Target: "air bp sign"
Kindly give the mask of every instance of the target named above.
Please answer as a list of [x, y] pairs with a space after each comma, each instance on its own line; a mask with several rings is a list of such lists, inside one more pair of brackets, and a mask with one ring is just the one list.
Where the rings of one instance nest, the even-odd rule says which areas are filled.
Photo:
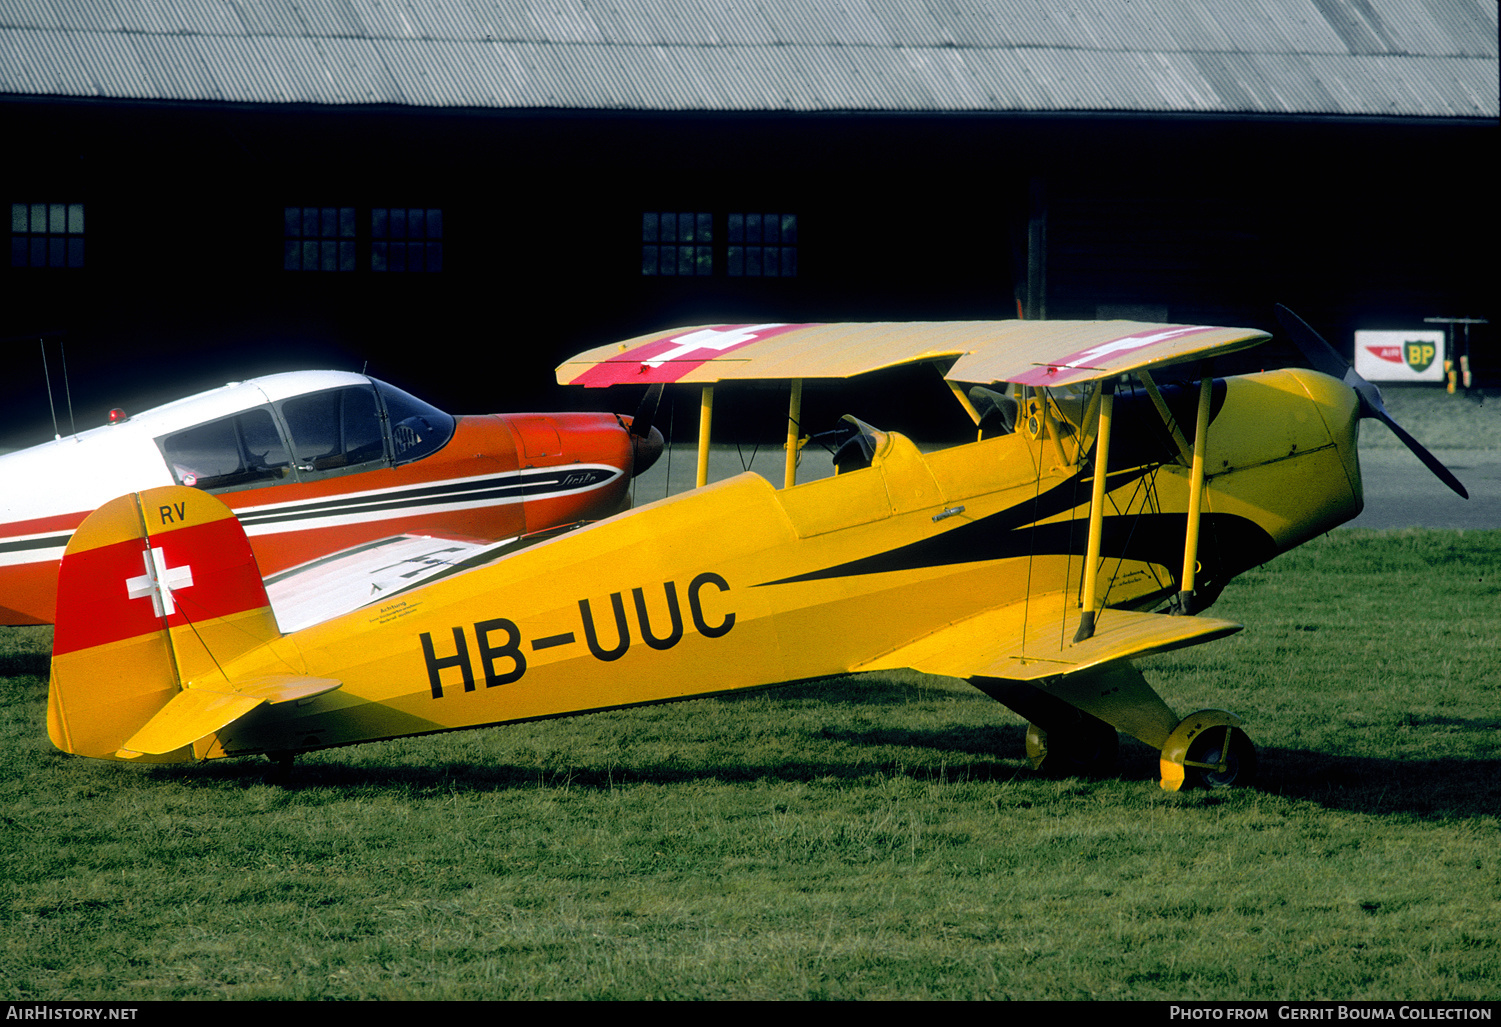
[[1368, 380], [1403, 382], [1445, 382], [1445, 332], [1440, 329], [1406, 331], [1366, 330], [1355, 331], [1355, 370]]

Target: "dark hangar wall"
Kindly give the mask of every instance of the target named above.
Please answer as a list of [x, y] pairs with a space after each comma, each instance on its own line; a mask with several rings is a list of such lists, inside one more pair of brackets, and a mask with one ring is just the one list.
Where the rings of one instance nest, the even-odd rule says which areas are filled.
[[[1048, 317], [1136, 316], [1272, 327], [1271, 303], [1285, 301], [1347, 346], [1353, 328], [1409, 326], [1426, 315], [1485, 314], [1491, 273], [1469, 242], [1494, 236], [1494, 191], [1479, 180], [1496, 129], [1399, 123], [1202, 121], [1189, 118], [575, 115], [10, 101], [0, 115], [26, 157], [6, 162], [0, 180], [10, 204], [83, 204], [82, 233], [12, 223], [12, 259], [0, 272], [5, 348], [0, 446], [50, 436], [37, 332], [63, 332], [78, 426], [99, 424], [110, 405], [139, 406], [226, 381], [294, 367], [362, 367], [454, 411], [597, 406], [611, 401], [554, 387], [551, 367], [575, 351], [663, 326], [708, 322], [1003, 318], [1042, 299]], [[707, 214], [712, 236], [700, 275], [643, 274], [643, 214]], [[795, 215], [794, 277], [731, 275], [731, 215]], [[371, 265], [392, 209], [442, 212], [422, 245], [441, 271], [374, 271]], [[341, 270], [287, 270], [287, 208], [349, 211], [329, 241]], [[1028, 224], [1046, 225], [1044, 293], [1028, 292]], [[81, 241], [81, 267], [34, 267], [48, 245], [67, 263]], [[929, 395], [896, 382], [893, 403]], [[60, 387], [56, 336], [47, 349]]]

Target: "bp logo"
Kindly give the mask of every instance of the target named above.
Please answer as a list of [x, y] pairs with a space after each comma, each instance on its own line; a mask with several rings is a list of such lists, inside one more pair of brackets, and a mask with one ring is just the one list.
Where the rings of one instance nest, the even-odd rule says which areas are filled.
[[1421, 373], [1431, 366], [1435, 358], [1437, 348], [1433, 342], [1424, 340], [1409, 340], [1403, 342], [1403, 354], [1405, 364], [1416, 373]]

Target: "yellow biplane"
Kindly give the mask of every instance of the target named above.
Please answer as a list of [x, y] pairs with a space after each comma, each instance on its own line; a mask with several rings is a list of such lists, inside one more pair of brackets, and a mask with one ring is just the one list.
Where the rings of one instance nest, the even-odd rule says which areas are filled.
[[[989, 322], [715, 326], [660, 333], [584, 353], [559, 367], [559, 381], [586, 386], [696, 384], [703, 388], [700, 487], [602, 521], [467, 550], [455, 539], [447, 564], [425, 549], [419, 576], [381, 548], [335, 555], [281, 576], [278, 587], [357, 595], [343, 612], [288, 633], [278, 626], [253, 556], [232, 513], [210, 494], [177, 485], [124, 496], [101, 507], [74, 534], [61, 565], [48, 723], [52, 742], [69, 753], [134, 762], [171, 762], [257, 754], [287, 761], [297, 752], [379, 739], [648, 704], [894, 667], [963, 678], [1031, 721], [1026, 746], [1035, 764], [1066, 773], [1098, 768], [1113, 757], [1119, 730], [1160, 750], [1163, 788], [1241, 783], [1254, 771], [1255, 751], [1234, 714], [1206, 709], [1179, 718], [1131, 665], [1134, 658], [1225, 637], [1241, 625], [1199, 615], [1231, 577], [1355, 516], [1363, 505], [1355, 439], [1361, 415], [1388, 419], [1376, 393], [1300, 320], [1278, 311], [1315, 368], [1213, 379], [1206, 360], [1265, 341], [1263, 331], [1125, 322]], [[936, 364], [977, 425], [977, 441], [924, 455], [906, 438], [847, 418], [835, 476], [796, 485], [801, 383], [914, 363]], [[784, 488], [751, 473], [704, 483], [714, 385], [739, 380], [792, 382]], [[1153, 375], [1169, 367], [1196, 372], [1197, 384], [1159, 386]], [[1403, 433], [1420, 458], [1462, 495], [1454, 476]]]

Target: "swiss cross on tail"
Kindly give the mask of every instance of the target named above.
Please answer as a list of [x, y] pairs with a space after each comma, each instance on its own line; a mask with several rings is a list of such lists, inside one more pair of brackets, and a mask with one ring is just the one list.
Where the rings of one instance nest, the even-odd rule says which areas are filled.
[[191, 587], [193, 583], [191, 568], [185, 565], [168, 568], [164, 550], [160, 547], [154, 547], [143, 553], [145, 574], [126, 579], [127, 597], [133, 599], [149, 597], [157, 617], [171, 616], [175, 611], [175, 605], [172, 595], [173, 590]]
[[602, 387], [621, 384], [647, 384], [675, 382], [709, 361], [721, 358], [742, 347], [803, 327], [797, 324], [768, 323], [752, 325], [725, 325], [700, 328], [685, 333], [665, 335], [635, 346], [590, 368], [569, 383], [589, 387]]

